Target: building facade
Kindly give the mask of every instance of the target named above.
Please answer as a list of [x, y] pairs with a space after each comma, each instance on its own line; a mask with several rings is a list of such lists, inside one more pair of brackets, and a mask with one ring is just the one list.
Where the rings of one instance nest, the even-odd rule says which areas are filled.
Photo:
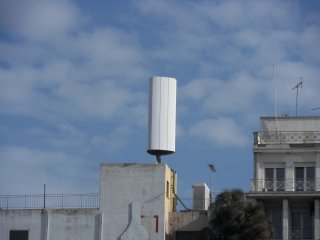
[[100, 171], [100, 194], [34, 195], [0, 196], [0, 240], [59, 240], [63, 239], [78, 240], [126, 240], [130, 239], [145, 240], [153, 239], [164, 240], [196, 240], [200, 230], [207, 225], [207, 215], [205, 211], [176, 212], [176, 204], [177, 174], [166, 164], [140, 164], [134, 163], [108, 164], [102, 163]]
[[254, 175], [251, 185], [251, 191], [247, 193], [247, 197], [262, 202], [268, 217], [272, 221], [273, 234], [272, 239], [320, 239], [320, 206], [319, 202], [320, 196], [320, 117], [316, 116], [302, 117], [289, 117], [261, 117], [261, 127], [260, 132], [254, 133], [254, 143], [253, 147], [254, 159]]
[[[117, 239], [125, 240], [126, 233], [136, 216], [138, 222], [142, 224], [143, 228], [147, 231], [147, 239], [166, 239], [169, 233], [169, 227], [168, 223], [169, 213], [175, 211], [176, 202], [175, 198], [176, 190], [176, 183], [177, 179], [176, 174], [167, 164], [133, 164], [101, 164], [100, 179], [100, 209], [102, 216], [102, 240]], [[143, 239], [142, 236], [136, 239]]]

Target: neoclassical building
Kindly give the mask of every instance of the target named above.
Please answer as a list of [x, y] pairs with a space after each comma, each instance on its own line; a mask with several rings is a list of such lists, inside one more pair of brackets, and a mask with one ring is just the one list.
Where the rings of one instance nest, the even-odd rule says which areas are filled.
[[253, 146], [254, 162], [254, 169], [253, 178], [251, 184], [251, 190], [247, 195], [248, 198], [255, 199], [262, 202], [267, 215], [272, 222], [273, 228], [273, 235], [272, 239], [320, 239], [320, 207], [319, 203], [320, 195], [320, 116], [301, 116], [293, 117], [285, 116], [283, 117], [261, 117], [260, 132], [254, 133], [254, 142]]

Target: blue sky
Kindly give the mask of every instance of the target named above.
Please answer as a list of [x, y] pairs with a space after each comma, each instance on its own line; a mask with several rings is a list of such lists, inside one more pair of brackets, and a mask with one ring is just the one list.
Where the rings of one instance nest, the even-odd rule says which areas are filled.
[[[299, 96], [299, 115], [319, 115], [319, 111], [311, 109], [320, 107], [320, 1], [313, 0], [289, 1], [157, 1], [137, 0], [131, 1], [73, 0], [1, 0], [0, 8], [0, 194], [15, 194], [38, 193], [42, 192], [42, 184], [46, 182], [48, 192], [55, 193], [99, 192], [99, 171], [100, 163], [126, 162], [153, 163], [156, 159], [146, 153], [147, 141], [148, 79], [152, 75], [175, 77], [177, 81], [177, 129], [176, 154], [162, 157], [178, 174], [178, 193], [183, 197], [190, 197], [192, 183], [209, 182], [208, 163], [215, 163], [217, 170], [213, 177], [214, 191], [238, 187], [248, 191], [253, 167], [252, 144], [253, 140], [252, 133], [259, 130], [259, 116], [275, 115], [274, 93], [276, 88], [277, 114], [295, 115], [295, 92], [291, 89], [303, 78], [304, 84]], [[275, 81], [273, 77], [273, 63], [275, 67]]]

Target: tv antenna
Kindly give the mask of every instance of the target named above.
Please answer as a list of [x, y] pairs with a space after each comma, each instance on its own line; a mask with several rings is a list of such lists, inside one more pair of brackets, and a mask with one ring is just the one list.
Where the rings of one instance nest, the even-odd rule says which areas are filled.
[[302, 90], [303, 78], [302, 76], [300, 79], [300, 82], [292, 88], [292, 90], [296, 89], [296, 117], [298, 114], [298, 98], [299, 88], [301, 88]]
[[210, 163], [212, 164], [208, 164], [209, 169], [210, 183], [210, 204], [212, 201], [212, 189], [213, 191], [212, 184], [212, 174], [216, 172], [216, 168], [214, 163]]

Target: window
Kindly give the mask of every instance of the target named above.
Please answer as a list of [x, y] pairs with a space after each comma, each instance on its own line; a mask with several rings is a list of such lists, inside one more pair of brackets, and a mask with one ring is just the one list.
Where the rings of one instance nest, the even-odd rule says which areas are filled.
[[291, 236], [292, 234], [292, 239], [313, 239], [313, 220], [312, 213], [310, 212], [292, 212], [292, 229]]
[[285, 189], [285, 172], [284, 168], [265, 168], [265, 187], [267, 190], [268, 191], [284, 191]]
[[166, 184], [166, 197], [169, 198], [169, 188], [170, 190], [169, 185], [169, 181], [167, 181]]
[[10, 233], [9, 240], [28, 240], [28, 230], [10, 230]]
[[280, 208], [268, 208], [270, 209], [266, 209], [266, 214], [267, 218], [271, 221], [272, 225], [272, 239], [282, 239], [282, 231], [283, 227], [282, 222], [282, 209]]
[[298, 191], [314, 191], [315, 187], [315, 168], [313, 167], [295, 167], [295, 190]]

